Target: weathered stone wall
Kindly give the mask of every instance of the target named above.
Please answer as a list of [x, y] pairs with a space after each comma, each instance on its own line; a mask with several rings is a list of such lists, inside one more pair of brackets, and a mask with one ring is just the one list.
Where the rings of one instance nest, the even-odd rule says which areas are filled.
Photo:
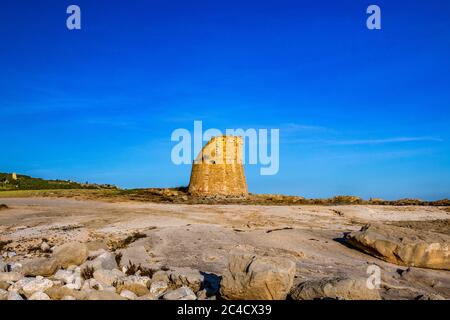
[[191, 177], [189, 187], [189, 193], [196, 195], [204, 195], [208, 196], [217, 195], [244, 196], [248, 194], [247, 186], [242, 161], [242, 138], [231, 136], [221, 136], [213, 138], [207, 143], [193, 163]]

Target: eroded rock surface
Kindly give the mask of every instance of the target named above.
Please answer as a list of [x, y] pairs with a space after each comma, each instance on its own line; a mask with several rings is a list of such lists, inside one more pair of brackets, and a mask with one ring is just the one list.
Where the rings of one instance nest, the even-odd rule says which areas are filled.
[[307, 281], [301, 284], [294, 289], [292, 291], [290, 295], [294, 300], [304, 300], [327, 299], [352, 300], [380, 300], [381, 298], [379, 290], [375, 288], [371, 289], [367, 286], [367, 278], [362, 278], [335, 277], [333, 278], [328, 278], [312, 281]]
[[436, 269], [450, 270], [450, 237], [440, 233], [433, 233], [424, 231], [418, 232], [411, 229], [389, 225], [383, 225], [371, 224], [365, 226], [359, 231], [352, 232], [346, 236], [348, 243], [373, 256], [398, 265]]
[[233, 255], [230, 258], [227, 272], [223, 275], [220, 292], [222, 297], [226, 299], [253, 300], [281, 300], [285, 299], [293, 284], [296, 267], [294, 262], [285, 258], [265, 257], [260, 257], [253, 255]]

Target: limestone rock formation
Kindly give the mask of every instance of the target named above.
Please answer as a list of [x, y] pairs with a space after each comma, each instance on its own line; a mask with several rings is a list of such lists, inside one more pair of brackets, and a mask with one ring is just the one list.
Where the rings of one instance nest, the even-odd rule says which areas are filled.
[[296, 267], [294, 262], [285, 258], [265, 257], [261, 257], [245, 254], [243, 255], [234, 255], [230, 258], [227, 272], [223, 275], [221, 283], [220, 293], [223, 298], [233, 300], [284, 300], [292, 286], [295, 274]]
[[242, 138], [234, 136], [219, 136], [211, 139], [204, 147], [194, 162], [192, 167], [192, 171], [189, 186], [189, 193], [193, 195], [202, 196], [213, 196], [217, 195], [230, 196], [246, 196], [248, 192], [244, 171], [242, 156]]
[[419, 232], [406, 228], [389, 225], [372, 225], [365, 225], [360, 231], [352, 232], [346, 236], [348, 243], [375, 257], [398, 265], [427, 268], [450, 270], [450, 237], [444, 234], [423, 231]]

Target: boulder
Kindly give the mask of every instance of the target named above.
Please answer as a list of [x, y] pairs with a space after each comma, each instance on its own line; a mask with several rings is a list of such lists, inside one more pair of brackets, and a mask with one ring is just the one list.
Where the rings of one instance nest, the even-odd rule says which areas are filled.
[[133, 275], [134, 276], [129, 276], [125, 278], [123, 278], [123, 284], [119, 285], [117, 289], [120, 291], [124, 290], [128, 290], [133, 292], [134, 293], [138, 296], [142, 296], [150, 293], [149, 289], [148, 288], [150, 284], [150, 279], [149, 277], [145, 277]]
[[133, 292], [128, 290], [122, 290], [120, 294], [120, 296], [121, 296], [129, 300], [133, 300], [137, 299], [138, 296]]
[[127, 299], [123, 297], [116, 293], [108, 291], [90, 291], [92, 292], [87, 292], [84, 298], [86, 300], [125, 300]]
[[136, 245], [136, 246], [126, 248], [126, 249], [119, 250], [119, 251], [122, 255], [120, 262], [120, 267], [124, 267], [128, 266], [131, 261], [132, 264], [146, 266], [150, 263], [149, 262], [150, 257], [146, 250], [144, 246], [140, 245]]
[[23, 300], [22, 295], [21, 297], [18, 293], [14, 291], [10, 291], [8, 294], [7, 300]]
[[157, 297], [154, 295], [150, 293], [149, 294], [141, 296], [135, 299], [138, 300], [157, 300]]
[[32, 278], [23, 278], [18, 281], [12, 284], [8, 289], [8, 291], [13, 292], [19, 292], [21, 291], [23, 286], [32, 281], [36, 279]]
[[443, 234], [424, 231], [416, 231], [412, 229], [388, 225], [381, 225], [371, 224], [365, 226], [359, 231], [352, 232], [346, 235], [346, 239], [349, 244], [375, 257], [398, 265], [436, 269], [450, 270], [450, 236]]
[[46, 258], [39, 258], [33, 260], [26, 263], [22, 266], [22, 273], [26, 276], [50, 276], [54, 274], [58, 269], [60, 265], [56, 259], [52, 258], [48, 259]]
[[46, 294], [42, 292], [36, 292], [32, 294], [28, 299], [29, 300], [51, 300], [49, 296]]
[[122, 277], [123, 279], [125, 276], [123, 273], [118, 270], [96, 270], [93, 275], [94, 279], [106, 285], [112, 286], [115, 283], [119, 284], [123, 283]]
[[201, 288], [204, 280], [204, 276], [197, 270], [190, 268], [173, 268], [169, 273], [169, 281], [177, 287], [186, 286], [190, 288], [195, 292], [199, 291]]
[[57, 247], [53, 250], [53, 255], [62, 267], [66, 268], [72, 265], [79, 265], [83, 264], [86, 260], [89, 254], [88, 248], [85, 244], [77, 242], [71, 242], [63, 244]]
[[115, 269], [118, 267], [116, 261], [115, 255], [112, 253], [108, 252], [104, 252], [99, 255], [91, 261], [87, 261], [80, 266], [83, 270], [86, 267], [91, 267], [95, 270], [102, 270], [100, 269], [109, 270]]
[[9, 281], [15, 282], [18, 281], [23, 278], [23, 275], [21, 273], [15, 272], [0, 272], [0, 281], [8, 282]]
[[84, 300], [86, 295], [86, 293], [85, 292], [73, 290], [65, 287], [61, 287], [55, 286], [45, 290], [44, 294], [45, 292], [51, 299], [56, 300], [61, 300], [63, 297], [68, 296], [72, 296], [76, 298], [78, 300]]
[[333, 277], [331, 278], [326, 278], [318, 280], [312, 280], [302, 283], [294, 289], [292, 291], [290, 295], [292, 299], [297, 300], [333, 299], [346, 300], [381, 300], [379, 290], [375, 289], [369, 289], [367, 285], [367, 278], [361, 278]]
[[168, 288], [168, 284], [164, 281], [153, 281], [150, 286], [150, 293], [151, 293], [156, 296], [158, 296], [164, 293]]
[[32, 296], [35, 292], [43, 292], [53, 286], [53, 282], [51, 280], [43, 278], [44, 279], [34, 279], [23, 285], [21, 291], [28, 297]]
[[223, 298], [235, 300], [284, 300], [292, 287], [296, 268], [294, 261], [285, 258], [265, 257], [260, 257], [253, 255], [245, 254], [243, 255], [234, 255], [230, 257], [227, 271], [225, 273], [222, 278], [221, 283], [220, 293]]
[[73, 272], [65, 270], [58, 270], [53, 276], [52, 278], [58, 280], [62, 281], [65, 284], [69, 283], [73, 283], [75, 278], [75, 274]]
[[197, 298], [195, 294], [189, 287], [184, 286], [172, 291], [166, 293], [163, 297], [164, 300], [196, 300]]

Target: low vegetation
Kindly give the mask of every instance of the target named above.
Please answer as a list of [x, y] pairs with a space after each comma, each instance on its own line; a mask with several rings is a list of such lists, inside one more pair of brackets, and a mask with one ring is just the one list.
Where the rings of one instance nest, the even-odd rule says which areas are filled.
[[139, 263], [139, 265], [134, 264], [130, 260], [128, 265], [127, 265], [125, 274], [129, 276], [131, 275], [135, 275], [137, 274], [141, 276], [146, 276], [151, 278], [153, 275], [157, 270], [149, 268], [142, 267]]
[[87, 266], [81, 270], [81, 275], [84, 280], [87, 280], [93, 278], [94, 272], [95, 272], [94, 267], [88, 266]]
[[147, 236], [144, 234], [139, 232], [135, 232], [128, 236], [124, 239], [111, 241], [109, 244], [110, 249], [114, 251], [116, 250], [125, 248], [130, 244], [138, 240], [139, 239], [144, 238]]
[[[332, 198], [318, 199], [309, 199], [299, 196], [292, 196], [276, 194], [250, 194], [246, 197], [229, 197], [225, 196], [203, 197], [190, 196], [186, 187], [134, 189], [123, 190], [110, 185], [82, 184], [70, 181], [56, 180], [44, 180], [21, 175], [16, 176], [17, 180], [12, 181], [12, 174], [0, 174], [0, 198], [15, 197], [51, 197], [72, 198], [88, 200], [99, 200], [115, 202], [122, 201], [135, 201], [159, 203], [202, 204], [278, 205], [381, 205], [404, 206], [435, 206], [450, 207], [450, 200], [446, 199], [434, 201], [425, 201], [418, 199], [385, 200], [377, 198], [366, 200], [356, 196], [337, 196]], [[126, 246], [128, 241], [136, 241], [131, 238], [118, 246]], [[6, 209], [7, 205], [0, 205], [0, 209]]]
[[25, 175], [19, 175], [7, 173], [0, 173], [0, 191], [21, 190], [43, 190], [66, 189], [116, 189], [116, 187], [111, 185], [106, 185], [92, 184], [87, 182], [85, 183], [80, 183], [69, 180], [47, 180], [39, 178], [36, 178]]

